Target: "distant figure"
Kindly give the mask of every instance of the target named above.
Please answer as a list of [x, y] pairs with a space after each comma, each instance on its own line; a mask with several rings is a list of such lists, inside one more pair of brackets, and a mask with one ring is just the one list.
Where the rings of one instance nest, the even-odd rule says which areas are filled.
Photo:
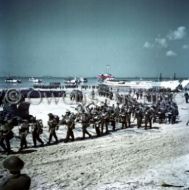
[[20, 172], [24, 166], [24, 163], [19, 157], [15, 156], [10, 156], [10, 157], [6, 159], [3, 163], [3, 167], [6, 169], [8, 169], [10, 174], [8, 175], [10, 176], [6, 177], [0, 185], [0, 189], [3, 190], [29, 190], [31, 182], [31, 180], [29, 176], [25, 174], [21, 174]]
[[189, 96], [188, 92], [184, 92], [186, 93], [184, 94], [186, 103], [188, 103]]

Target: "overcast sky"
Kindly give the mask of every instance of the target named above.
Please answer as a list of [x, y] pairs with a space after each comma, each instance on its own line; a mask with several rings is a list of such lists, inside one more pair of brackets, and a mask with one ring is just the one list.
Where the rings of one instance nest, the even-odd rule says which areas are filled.
[[145, 76], [158, 76], [160, 72], [165, 76], [172, 76], [175, 71], [178, 76], [189, 76], [189, 1], [187, 0], [0, 0], [0, 75], [37, 75], [68, 76], [72, 75], [85, 76], [93, 76], [106, 71], [106, 64], [110, 65], [111, 73], [116, 76], [126, 77]]

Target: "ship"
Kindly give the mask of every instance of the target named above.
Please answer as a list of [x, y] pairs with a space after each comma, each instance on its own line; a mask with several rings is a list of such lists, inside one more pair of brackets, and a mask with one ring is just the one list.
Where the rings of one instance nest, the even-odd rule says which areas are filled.
[[5, 82], [8, 83], [21, 83], [21, 80], [10, 77], [9, 77], [5, 79]]
[[110, 71], [110, 66], [108, 65], [106, 65], [106, 73], [97, 75], [97, 79], [103, 81], [107, 79], [111, 79], [110, 80], [115, 78], [112, 76], [114, 75], [110, 74], [109, 69]]
[[37, 79], [37, 78], [32, 77], [28, 79], [30, 80], [28, 81], [35, 83], [42, 83], [42, 80], [41, 79]]

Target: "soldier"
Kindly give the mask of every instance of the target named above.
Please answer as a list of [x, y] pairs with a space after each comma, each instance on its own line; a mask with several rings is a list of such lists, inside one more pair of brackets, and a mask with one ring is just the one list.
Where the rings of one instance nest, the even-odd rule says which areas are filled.
[[131, 127], [131, 116], [132, 108], [130, 105], [126, 110], [126, 117], [127, 127]]
[[56, 142], [57, 143], [58, 143], [58, 139], [56, 134], [56, 130], [58, 130], [58, 123], [56, 117], [51, 113], [48, 114], [49, 118], [48, 124], [49, 128], [49, 134], [50, 132], [49, 136], [49, 140], [48, 143], [49, 145], [52, 139], [52, 137], [54, 137]]
[[3, 127], [1, 124], [0, 129], [0, 145], [4, 152], [8, 151], [7, 150], [6, 147], [4, 143], [3, 131]]
[[32, 137], [34, 145], [35, 148], [37, 144], [36, 145], [37, 141], [41, 143], [41, 147], [42, 145], [43, 147], [44, 143], [40, 137], [40, 136], [43, 132], [43, 125], [42, 120], [37, 120], [33, 117], [31, 120], [32, 122], [31, 126], [32, 132]]
[[74, 137], [73, 129], [75, 128], [75, 116], [69, 112], [67, 112], [66, 115], [67, 116], [63, 119], [65, 119], [65, 123], [67, 126], [67, 133], [65, 141], [64, 140], [65, 143], [69, 141], [71, 136], [71, 141], [74, 141], [75, 140]]
[[148, 107], [145, 112], [144, 117], [145, 126], [145, 130], [147, 130], [148, 124], [149, 123], [150, 130], [152, 127], [152, 123], [153, 113], [152, 109], [151, 109]]
[[186, 103], [188, 103], [189, 96], [188, 92], [184, 92], [186, 93], [184, 94]]
[[122, 108], [119, 116], [120, 117], [120, 121], [122, 124], [122, 129], [127, 128], [127, 122], [126, 117], [126, 113], [124, 108]]
[[101, 134], [100, 129], [101, 121], [99, 116], [98, 115], [94, 115], [92, 118], [91, 122], [93, 123], [93, 127], [94, 127], [98, 138], [99, 136], [100, 138]]
[[108, 131], [109, 117], [109, 116], [108, 112], [104, 110], [102, 113], [101, 118], [101, 134], [103, 134], [103, 131], [105, 125], [106, 132], [105, 132], [107, 135]]
[[81, 117], [82, 129], [83, 137], [81, 138], [85, 139], [85, 134], [87, 134], [91, 139], [92, 135], [87, 131], [87, 127], [89, 127], [89, 118], [87, 113], [83, 112]]
[[20, 147], [19, 151], [23, 150], [23, 148], [27, 148], [27, 142], [26, 138], [29, 132], [29, 128], [28, 121], [26, 120], [24, 120], [20, 127], [19, 131], [21, 143], [20, 141]]
[[25, 174], [21, 174], [20, 172], [24, 166], [24, 162], [18, 157], [16, 156], [12, 156], [8, 158], [3, 162], [3, 164], [4, 168], [9, 170], [10, 175], [6, 177], [1, 185], [0, 183], [0, 189], [3, 190], [29, 190], [30, 188], [31, 180], [29, 176]]
[[137, 127], [140, 128], [142, 124], [143, 114], [142, 108], [138, 108], [136, 111], [135, 118], [136, 116], [137, 122]]
[[[6, 147], [6, 151], [8, 155], [9, 154], [11, 153], [11, 148], [10, 141], [14, 136], [13, 132], [12, 131], [13, 126], [11, 124], [11, 120], [6, 120], [8, 121], [4, 121], [4, 123], [1, 127], [1, 135], [2, 133], [1, 139], [1, 143], [2, 147]], [[5, 141], [5, 145], [4, 143]]]
[[116, 129], [116, 115], [113, 111], [110, 113], [110, 118], [109, 116], [110, 120], [109, 118], [112, 128], [112, 130], [115, 131]]

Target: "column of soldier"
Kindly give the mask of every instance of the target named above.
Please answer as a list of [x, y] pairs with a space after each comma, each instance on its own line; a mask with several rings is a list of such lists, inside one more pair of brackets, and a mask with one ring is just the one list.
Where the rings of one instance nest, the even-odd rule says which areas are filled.
[[[120, 125], [116, 124], [121, 123], [121, 129], [132, 127], [136, 124], [138, 128], [145, 127], [143, 128], [147, 130], [152, 128], [152, 123], [157, 122], [162, 123], [166, 122], [174, 124], [178, 115], [178, 109], [177, 104], [173, 101], [173, 97], [171, 93], [159, 92], [143, 92], [141, 90], [138, 97], [137, 93], [139, 92], [135, 92], [135, 96], [130, 94], [126, 95], [122, 95], [116, 94], [117, 105], [109, 106], [106, 100], [102, 106], [98, 106], [93, 103], [86, 106], [78, 106], [75, 113], [70, 112], [69, 110], [64, 114], [60, 120], [58, 116], [51, 113], [48, 114], [49, 118], [48, 122], [49, 132], [49, 136], [47, 144], [50, 144], [53, 136], [55, 140], [55, 144], [59, 142], [56, 132], [59, 128], [59, 126], [64, 125], [67, 127], [66, 138], [65, 136], [64, 142], [73, 141], [75, 140], [74, 131], [77, 127], [77, 123], [81, 123], [82, 129], [82, 139], [85, 139], [87, 134], [91, 138], [94, 136], [87, 130], [91, 126], [95, 129], [97, 138], [98, 137], [108, 133], [111, 127], [111, 131], [116, 131]], [[43, 132], [43, 124], [42, 120], [39, 120], [34, 117], [29, 120], [23, 120], [21, 124], [19, 129], [20, 143], [20, 147], [19, 152], [28, 147], [27, 146], [27, 137], [30, 130], [32, 135], [34, 148], [39, 141], [41, 147], [45, 145], [41, 137]], [[14, 120], [4, 120], [3, 124], [1, 124], [0, 131], [0, 146], [3, 151], [7, 153], [11, 153], [11, 148], [10, 141], [14, 136], [12, 130], [14, 126]], [[145, 97], [146, 101], [151, 104], [140, 103], [140, 102], [136, 100]]]

